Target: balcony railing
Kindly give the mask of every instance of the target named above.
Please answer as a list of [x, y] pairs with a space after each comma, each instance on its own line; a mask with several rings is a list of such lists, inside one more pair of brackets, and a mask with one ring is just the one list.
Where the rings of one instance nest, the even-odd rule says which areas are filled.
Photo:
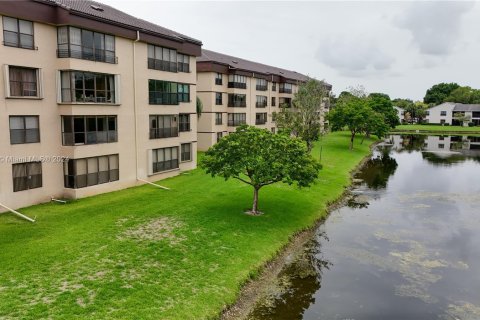
[[188, 72], [190, 72], [189, 65], [190, 64], [186, 63], [178, 62], [178, 66], [177, 68], [178, 72], [190, 73]]
[[148, 58], [148, 68], [162, 71], [175, 72], [177, 72], [178, 68], [178, 64], [175, 62], [160, 60], [152, 58]]
[[154, 92], [150, 92], [149, 95], [149, 104], [154, 105], [178, 105], [179, 103], [178, 98], [178, 94], [176, 93], [170, 93]]
[[290, 94], [292, 93], [292, 89], [284, 88], [280, 88], [279, 91], [279, 93], [283, 93]]
[[64, 184], [66, 188], [72, 188], [76, 189], [110, 182], [119, 180], [119, 169], [111, 169], [113, 170], [95, 172], [95, 173], [79, 175], [64, 175]]
[[236, 82], [228, 82], [228, 88], [235, 88], [246, 89], [247, 87], [246, 83]]
[[259, 108], [265, 108], [267, 106], [267, 102], [266, 101], [264, 102], [256, 102], [256, 107]]
[[150, 129], [150, 139], [156, 139], [174, 137], [178, 137], [178, 128], [176, 127], [172, 127], [170, 128], [156, 128]]
[[267, 122], [266, 119], [256, 119], [256, 120], [255, 124], [258, 125], [262, 125], [266, 123]]
[[232, 127], [239, 126], [246, 124], [246, 120], [228, 120], [228, 126], [234, 126]]
[[246, 101], [229, 101], [228, 106], [229, 107], [238, 107], [245, 108], [246, 106]]
[[222, 85], [223, 84], [222, 79], [218, 78], [215, 79], [215, 84], [218, 85]]
[[268, 86], [266, 85], [256, 85], [256, 90], [259, 91], [266, 91], [268, 90]]
[[70, 48], [64, 49], [57, 49], [57, 58], [73, 58], [100, 62], [104, 62], [114, 64], [118, 64], [118, 57], [115, 56], [115, 52], [105, 50], [86, 48], [74, 49]]
[[62, 132], [62, 144], [66, 146], [82, 145], [93, 144], [112, 143], [118, 141], [118, 132], [113, 130], [108, 131], [104, 131], [84, 132]]
[[191, 127], [189, 122], [187, 123], [180, 123], [179, 126], [179, 131], [182, 132], [187, 132], [191, 131]]

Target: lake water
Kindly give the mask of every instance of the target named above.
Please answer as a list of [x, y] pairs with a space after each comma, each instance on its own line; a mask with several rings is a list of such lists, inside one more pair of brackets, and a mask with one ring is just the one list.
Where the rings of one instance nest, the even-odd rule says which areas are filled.
[[278, 279], [280, 290], [257, 306], [250, 319], [293, 319], [406, 320], [411, 319], [480, 320], [480, 137], [403, 135], [389, 137], [386, 143], [376, 149], [372, 158], [357, 176], [357, 185], [352, 192], [354, 196], [347, 205], [333, 212], [317, 232], [317, 236], [307, 248], [302, 259], [285, 268]]

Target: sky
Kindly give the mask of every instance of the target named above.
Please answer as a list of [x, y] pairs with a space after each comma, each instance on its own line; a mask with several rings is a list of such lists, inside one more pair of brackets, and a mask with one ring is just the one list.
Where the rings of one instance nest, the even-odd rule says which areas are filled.
[[463, 1], [368, 2], [364, 1], [215, 1], [196, 1], [98, 0], [132, 15], [203, 41], [203, 48], [299, 72], [331, 83], [336, 95], [350, 87], [363, 86], [367, 92], [381, 92], [389, 94], [392, 99], [397, 98], [423, 99], [426, 90], [436, 83], [445, 82], [454, 82], [480, 89], [480, 3]]

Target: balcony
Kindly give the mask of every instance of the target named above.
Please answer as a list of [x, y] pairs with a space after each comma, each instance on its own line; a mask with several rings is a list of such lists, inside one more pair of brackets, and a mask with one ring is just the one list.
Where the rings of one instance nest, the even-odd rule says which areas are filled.
[[182, 132], [189, 132], [191, 131], [191, 127], [189, 122], [185, 122], [187, 123], [180, 123], [179, 126], [179, 131]]
[[221, 78], [216, 78], [215, 80], [215, 84], [218, 85], [222, 85], [223, 83]]
[[279, 89], [279, 93], [293, 94], [292, 93], [292, 89], [284, 88], [280, 87]]
[[265, 108], [267, 106], [267, 102], [265, 101], [263, 102], [256, 102], [256, 107], [259, 108]]
[[176, 127], [172, 127], [170, 128], [156, 128], [150, 129], [150, 139], [156, 139], [174, 137], [178, 137], [178, 128]]
[[246, 83], [236, 82], [228, 82], [228, 88], [233, 88], [246, 89], [247, 87]]
[[148, 58], [148, 68], [151, 69], [163, 71], [173, 72], [177, 72], [178, 70], [178, 66], [176, 62], [165, 61], [152, 58]]
[[73, 58], [93, 61], [100, 62], [104, 62], [114, 64], [118, 64], [118, 57], [115, 56], [115, 52], [104, 50], [88, 48], [81, 47], [81, 48], [76, 50], [69, 47], [66, 49], [57, 49], [57, 58]]
[[260, 119], [256, 119], [255, 124], [258, 125], [262, 125], [266, 124], [267, 120], [266, 122], [266, 119], [262, 119], [264, 118]]
[[178, 62], [178, 64], [177, 68], [178, 72], [190, 73], [189, 63], [188, 65], [188, 63]]
[[112, 143], [118, 141], [118, 132], [114, 130], [106, 131], [77, 132], [71, 133], [73, 132], [62, 132], [62, 144], [65, 146], [88, 145], [93, 144]]
[[246, 124], [246, 120], [229, 120], [228, 122], [228, 126], [234, 127], [239, 126]]
[[175, 169], [179, 168], [179, 163], [178, 159], [173, 159], [171, 160], [165, 160], [167, 161], [153, 163], [153, 172], [156, 173], [169, 170]]
[[228, 107], [237, 107], [246, 108], [246, 101], [230, 101], [229, 100]]
[[268, 86], [266, 85], [256, 85], [256, 90], [259, 91], [266, 91], [268, 90]]

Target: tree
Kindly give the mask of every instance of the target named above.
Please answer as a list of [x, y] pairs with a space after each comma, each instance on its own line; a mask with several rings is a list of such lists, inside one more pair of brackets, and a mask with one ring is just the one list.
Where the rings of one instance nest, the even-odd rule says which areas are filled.
[[290, 184], [296, 183], [300, 187], [306, 187], [312, 184], [318, 176], [321, 166], [309, 153], [304, 143], [299, 139], [286, 135], [274, 134], [267, 130], [245, 125], [240, 127], [235, 132], [224, 137], [207, 151], [199, 164], [209, 175], [222, 177], [226, 180], [233, 178], [252, 186], [254, 190], [253, 205], [250, 214], [257, 215], [261, 213], [258, 209], [258, 199], [259, 191], [262, 187], [279, 182]]
[[325, 82], [312, 79], [304, 83], [300, 84], [298, 91], [295, 95], [293, 101], [293, 110], [282, 105], [282, 110], [276, 114], [275, 119], [276, 124], [283, 131], [294, 136], [302, 139], [306, 144], [309, 152], [313, 147], [313, 142], [319, 139], [322, 127], [323, 109], [324, 104], [328, 102], [328, 90]]
[[452, 102], [468, 104], [475, 104], [480, 103], [480, 90], [474, 89], [468, 86], [463, 86], [465, 87], [459, 87], [451, 92], [444, 100], [444, 102]]
[[368, 97], [369, 104], [372, 109], [376, 112], [381, 113], [385, 118], [385, 120], [390, 127], [393, 128], [400, 124], [397, 112], [393, 107], [393, 104], [388, 95], [381, 93], [371, 93]]
[[198, 96], [196, 99], [196, 106], [197, 116], [200, 117], [203, 111], [203, 104], [200, 98]]
[[441, 83], [434, 85], [429, 89], [426, 92], [426, 94], [422, 102], [433, 105], [437, 105], [443, 103], [448, 96], [449, 96], [452, 91], [460, 87], [457, 83]]

